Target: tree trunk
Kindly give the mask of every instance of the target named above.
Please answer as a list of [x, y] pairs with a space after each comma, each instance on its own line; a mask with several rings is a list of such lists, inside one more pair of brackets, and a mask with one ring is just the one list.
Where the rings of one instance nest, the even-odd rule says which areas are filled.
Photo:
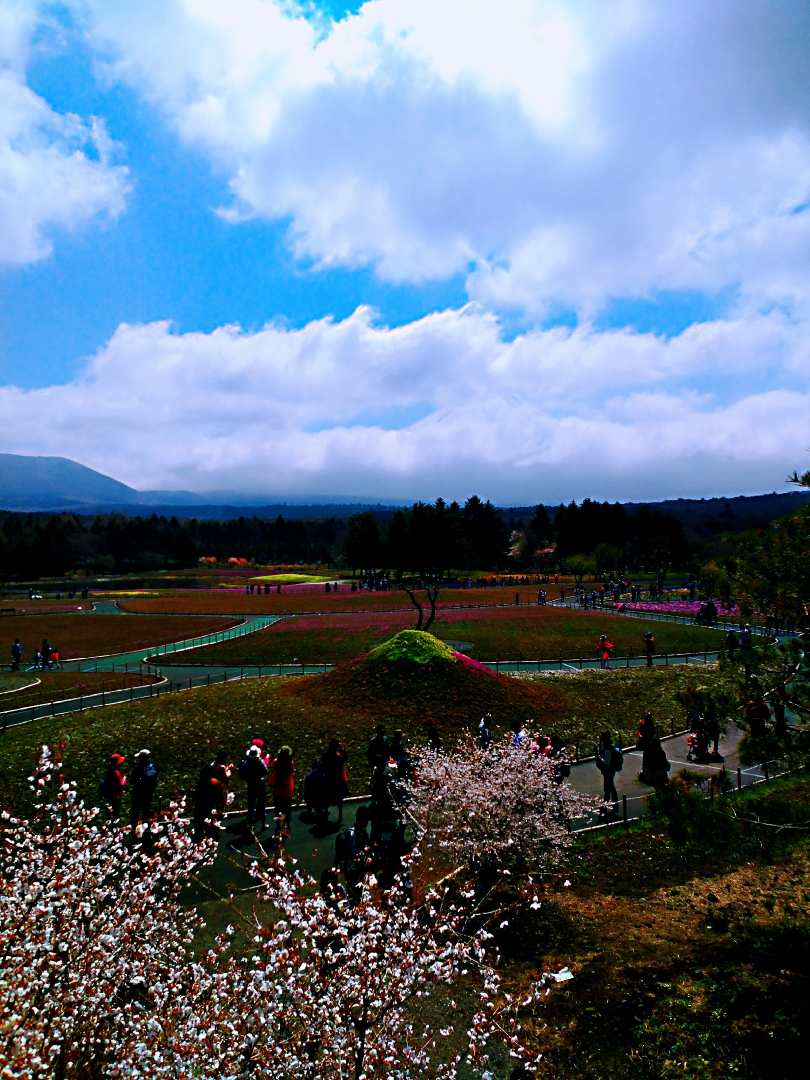
[[429, 602], [430, 600], [431, 611], [427, 622], [424, 627], [425, 632], [429, 630], [435, 619], [436, 609], [436, 604], [440, 589], [437, 584], [432, 591], [429, 586], [426, 591]]
[[423, 608], [416, 598], [412, 590], [411, 590], [404, 586], [404, 591], [406, 592], [418, 613], [418, 620], [415, 629], [418, 631], [422, 629], [423, 617]]

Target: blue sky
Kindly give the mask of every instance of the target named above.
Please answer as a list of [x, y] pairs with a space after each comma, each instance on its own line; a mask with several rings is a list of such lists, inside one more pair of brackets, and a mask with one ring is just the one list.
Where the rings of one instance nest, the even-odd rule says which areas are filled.
[[252, 496], [462, 497], [475, 491], [505, 503], [591, 496], [630, 499], [772, 490], [803, 460], [810, 440], [807, 268], [810, 251], [810, 106], [806, 84], [809, 17], [807, 3], [598, 3], [381, 0], [351, 7], [277, 5], [271, 0], [78, 0], [60, 5], [3, 0], [0, 9], [0, 253], [0, 450], [67, 455], [141, 488], [233, 489]]

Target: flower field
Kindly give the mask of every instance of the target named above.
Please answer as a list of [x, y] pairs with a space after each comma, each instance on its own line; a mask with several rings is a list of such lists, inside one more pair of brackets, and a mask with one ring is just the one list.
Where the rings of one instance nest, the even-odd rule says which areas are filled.
[[149, 646], [169, 643], [224, 630], [234, 625], [236, 621], [221, 618], [129, 616], [93, 614], [57, 615], [4, 617], [0, 622], [0, 649], [7, 664], [13, 640], [19, 636], [23, 649], [23, 662], [30, 665], [35, 647], [40, 645], [43, 638], [47, 638], [52, 648], [58, 648], [62, 660], [119, 653], [142, 647], [146, 651]]
[[[283, 588], [281, 593], [247, 595], [243, 589], [189, 589], [158, 597], [130, 598], [122, 601], [120, 605], [124, 610], [134, 613], [201, 614], [276, 614], [314, 612], [414, 610], [408, 597], [403, 591], [373, 592], [366, 591], [351, 593], [349, 585], [341, 585], [338, 592], [325, 593], [323, 586], [306, 585]], [[516, 593], [520, 595], [521, 605], [536, 605], [538, 586], [500, 587], [489, 588], [449, 589], [440, 592], [438, 607], [453, 609], [461, 605], [485, 608], [514, 604]], [[559, 587], [546, 584], [545, 588], [549, 601], [559, 596]]]
[[[441, 609], [431, 630], [436, 636], [457, 644], [453, 646], [481, 660], [545, 659], [594, 657], [600, 634], [605, 632], [615, 647], [614, 657], [643, 654], [643, 637], [647, 627], [652, 627], [658, 652], [712, 651], [718, 648], [723, 638], [717, 631], [699, 627], [653, 622], [552, 607], [513, 607], [509, 608], [466, 610]], [[415, 614], [407, 612], [379, 613], [367, 612], [300, 617], [282, 620], [266, 630], [237, 640], [195, 650], [184, 655], [192, 663], [267, 665], [296, 661], [308, 663], [334, 663], [358, 657], [400, 630], [415, 627]]]

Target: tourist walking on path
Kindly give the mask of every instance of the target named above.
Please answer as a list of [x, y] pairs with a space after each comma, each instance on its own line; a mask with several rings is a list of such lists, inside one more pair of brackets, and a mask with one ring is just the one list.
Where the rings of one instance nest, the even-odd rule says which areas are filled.
[[158, 775], [156, 767], [152, 761], [150, 751], [143, 748], [136, 756], [131, 778], [132, 799], [131, 804], [131, 827], [134, 833], [140, 821], [148, 821], [151, 817], [152, 800], [156, 791]]
[[653, 735], [649, 740], [644, 752], [642, 768], [639, 778], [642, 782], [654, 787], [662, 786], [666, 782], [668, 773], [671, 767], [660, 739], [657, 735]]
[[614, 645], [607, 640], [606, 635], [602, 634], [600, 638], [599, 645], [599, 649], [601, 668], [606, 670], [610, 670], [610, 663], [611, 655]]
[[229, 784], [233, 766], [229, 764], [229, 756], [227, 751], [223, 749], [218, 751], [214, 762], [201, 768], [195, 794], [194, 831], [195, 841], [199, 842], [206, 837], [216, 839], [221, 828], [220, 822], [224, 815], [229, 799]]
[[597, 767], [602, 774], [603, 779], [604, 801], [610, 806], [613, 813], [618, 812], [618, 795], [615, 784], [615, 774], [623, 768], [623, 755], [621, 749], [615, 745], [610, 733], [605, 730], [600, 734], [599, 743], [595, 753], [595, 762]]
[[736, 652], [739, 646], [739, 642], [736, 634], [733, 628], [730, 628], [726, 636], [726, 649], [730, 662], [734, 663]]
[[750, 649], [752, 646], [752, 634], [750, 624], [746, 624], [740, 628], [739, 643], [741, 649]]
[[261, 822], [261, 832], [266, 828], [266, 790], [267, 766], [261, 759], [261, 748], [255, 743], [249, 747], [246, 757], [242, 760], [239, 770], [239, 776], [247, 784], [247, 815], [246, 822], [248, 829], [253, 829], [254, 825]]
[[651, 630], [648, 630], [644, 636], [644, 645], [647, 662], [647, 667], [652, 667], [655, 650], [655, 639]]
[[276, 824], [276, 833], [282, 832], [289, 837], [292, 818], [292, 812], [294, 789], [294, 763], [291, 749], [287, 744], [280, 748], [278, 755], [271, 765], [270, 785], [273, 793], [273, 801]]
[[22, 657], [22, 647], [19, 638], [16, 638], [11, 648], [11, 654], [12, 658], [11, 671], [19, 671], [20, 662]]
[[354, 826], [335, 837], [335, 863], [342, 871], [346, 880], [350, 897], [356, 901], [360, 899], [360, 885], [367, 870], [371, 865], [371, 846], [367, 827], [370, 816], [368, 806], [362, 805], [357, 809]]
[[647, 711], [639, 725], [637, 733], [637, 749], [643, 752], [647, 749], [652, 739], [657, 736], [657, 730], [655, 722], [651, 712]]
[[348, 760], [348, 754], [342, 742], [337, 739], [332, 739], [321, 759], [320, 766], [323, 782], [323, 800], [319, 809], [320, 814], [324, 822], [328, 821], [330, 805], [336, 805], [338, 810], [338, 823], [343, 820], [343, 801], [348, 795], [348, 780], [346, 767]]
[[375, 735], [370, 739], [367, 750], [367, 758], [369, 766], [373, 769], [376, 763], [377, 758], [381, 756], [387, 760], [389, 755], [389, 741], [387, 737], [387, 730], [385, 724], [377, 724]]
[[106, 799], [108, 810], [108, 817], [111, 822], [119, 819], [124, 788], [128, 779], [121, 773], [121, 767], [125, 762], [125, 757], [117, 753], [113, 753], [110, 757], [106, 773], [99, 792]]

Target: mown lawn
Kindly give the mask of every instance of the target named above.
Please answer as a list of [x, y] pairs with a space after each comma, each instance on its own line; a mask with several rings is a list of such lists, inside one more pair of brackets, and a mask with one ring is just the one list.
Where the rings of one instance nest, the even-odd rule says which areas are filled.
[[[654, 631], [657, 652], [716, 651], [723, 639], [720, 632], [687, 625], [661, 623], [559, 608], [519, 606], [510, 608], [472, 610], [440, 610], [431, 632], [474, 658], [487, 661], [528, 659], [589, 658], [596, 656], [600, 633], [606, 633], [615, 647], [614, 656], [638, 655], [644, 652], [643, 637], [648, 627]], [[282, 620], [265, 631], [184, 654], [189, 663], [203, 663], [257, 666], [292, 662], [335, 663], [359, 656], [401, 630], [415, 627], [415, 616], [407, 612], [380, 613], [370, 612], [296, 617]]]
[[236, 623], [234, 619], [194, 617], [125, 616], [97, 614], [56, 615], [4, 617], [0, 622], [0, 652], [9, 659], [12, 644], [18, 636], [23, 647], [23, 663], [30, 665], [35, 648], [41, 645], [42, 639], [47, 638], [52, 648], [58, 648], [61, 660], [115, 654], [143, 647], [145, 653], [150, 646], [169, 643], [224, 630]]
[[[0, 717], [7, 711], [24, 706], [29, 706], [45, 702], [88, 695], [103, 691], [108, 691], [142, 684], [155, 678], [146, 674], [117, 672], [36, 671], [25, 674], [18, 682], [28, 684], [38, 679], [40, 683], [27, 689], [1, 694], [0, 699]], [[4, 689], [0, 679], [0, 690]]]
[[[534, 718], [537, 729], [557, 732], [572, 745], [577, 741], [585, 754], [604, 725], [628, 738], [646, 708], [651, 708], [661, 727], [682, 726], [683, 710], [674, 698], [678, 690], [698, 679], [704, 686], [722, 679], [715, 669], [672, 668], [539, 676], [530, 678], [493, 677], [478, 685], [471, 681], [431, 689], [430, 681], [389, 687], [385, 693], [367, 684], [352, 665], [329, 676], [309, 676], [303, 679], [267, 677], [200, 689], [63, 717], [45, 718], [0, 734], [0, 791], [3, 802], [24, 803], [28, 799], [27, 780], [40, 745], [64, 742], [65, 772], [77, 780], [84, 796], [92, 800], [109, 754], [117, 750], [129, 758], [143, 746], [149, 747], [160, 770], [162, 797], [192, 791], [200, 768], [223, 746], [238, 762], [252, 738], [260, 735], [273, 747], [288, 743], [293, 747], [299, 779], [332, 736], [344, 739], [350, 754], [349, 779], [353, 794], [363, 794], [366, 782], [365, 745], [377, 722], [403, 728], [410, 744], [423, 744], [428, 723], [436, 723], [448, 744], [474, 729], [483, 711], [492, 710], [495, 730], [504, 731], [510, 718]], [[241, 785], [237, 783], [237, 799], [242, 798]]]

